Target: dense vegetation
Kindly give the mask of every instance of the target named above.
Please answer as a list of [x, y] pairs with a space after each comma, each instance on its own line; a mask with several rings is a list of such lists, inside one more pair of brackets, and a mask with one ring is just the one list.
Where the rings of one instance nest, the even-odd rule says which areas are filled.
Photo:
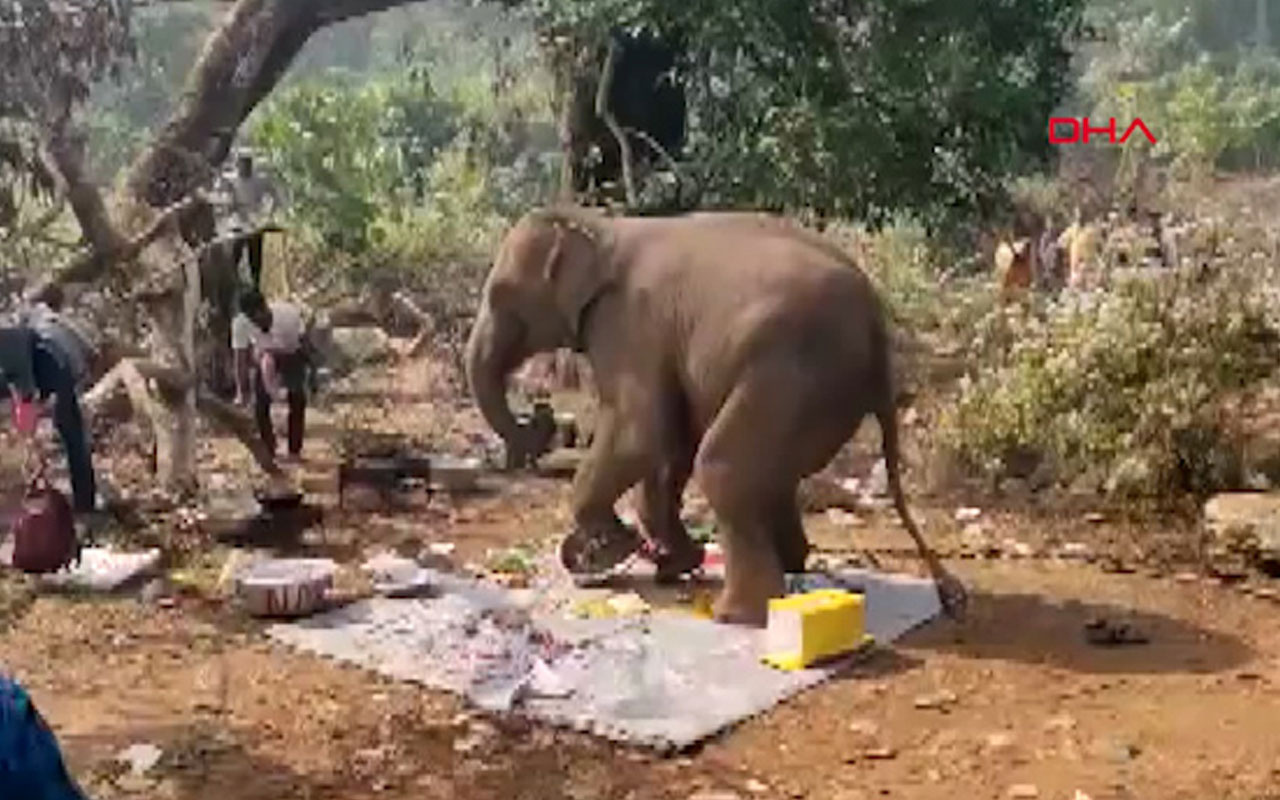
[[[1178, 187], [1201, 187], [1215, 174], [1268, 171], [1280, 152], [1280, 61], [1269, 30], [1280, 16], [1279, 0], [875, 0], [851, 5], [760, 0], [738, 3], [656, 0], [544, 0], [479, 5], [442, 1], [409, 5], [335, 26], [316, 35], [239, 133], [290, 196], [286, 235], [272, 255], [287, 261], [294, 283], [339, 296], [382, 285], [410, 286], [458, 312], [466, 310], [503, 226], [525, 209], [558, 196], [562, 179], [561, 115], [575, 80], [599, 78], [610, 36], [650, 36], [671, 49], [687, 109], [682, 146], [637, 173], [639, 209], [660, 209], [682, 196], [702, 207], [770, 208], [820, 222], [861, 252], [907, 326], [920, 335], [965, 342], [970, 374], [942, 415], [939, 441], [970, 468], [1001, 472], [1018, 452], [1053, 461], [1064, 483], [1087, 473], [1103, 487], [1193, 490], [1239, 481], [1241, 470], [1205, 466], [1234, 434], [1222, 420], [1222, 402], [1270, 375], [1273, 320], [1257, 289], [1273, 266], [1253, 257], [1270, 246], [1240, 232], [1235, 248], [1205, 256], [1222, 267], [1211, 278], [1122, 287], [1092, 307], [1050, 300], [1011, 310], [997, 308], [987, 286], [937, 282], [965, 259], [977, 234], [1006, 225], [1012, 203], [1065, 220], [1078, 206], [1167, 209]], [[100, 183], [113, 182], [180, 98], [191, 65], [226, 5], [194, 2], [140, 6], [132, 11], [130, 61], [85, 62], [89, 166]], [[70, 257], [79, 235], [72, 217], [59, 211], [28, 145], [0, 150], [0, 262], [25, 280]], [[1046, 118], [1055, 114], [1144, 121], [1159, 140], [1058, 151], [1047, 143]], [[1063, 172], [1069, 160], [1095, 159], [1106, 167], [1091, 206]], [[25, 142], [22, 108], [0, 103], [0, 144]], [[617, 185], [602, 193], [621, 200]]]

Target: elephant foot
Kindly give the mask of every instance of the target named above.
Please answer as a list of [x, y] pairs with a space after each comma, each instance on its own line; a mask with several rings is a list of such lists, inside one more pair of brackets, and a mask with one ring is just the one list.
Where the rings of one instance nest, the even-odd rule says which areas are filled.
[[747, 603], [729, 601], [723, 594], [713, 605], [713, 618], [717, 623], [739, 625], [748, 627], [763, 628], [767, 623], [767, 601]]
[[696, 570], [703, 564], [705, 557], [705, 547], [691, 541], [684, 546], [668, 552], [659, 553], [654, 559], [656, 567], [655, 582], [661, 585], [674, 583], [679, 581], [681, 577]]
[[561, 542], [560, 559], [566, 570], [575, 575], [597, 575], [613, 569], [639, 550], [641, 545], [641, 539], [635, 530], [617, 522], [611, 524], [577, 528]]

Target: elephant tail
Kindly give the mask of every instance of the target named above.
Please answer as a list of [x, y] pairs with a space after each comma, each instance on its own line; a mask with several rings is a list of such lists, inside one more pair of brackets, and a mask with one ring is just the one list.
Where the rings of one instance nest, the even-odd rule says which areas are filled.
[[891, 346], [883, 315], [873, 325], [872, 338], [872, 351], [878, 362], [876, 382], [881, 389], [874, 411], [882, 436], [882, 447], [887, 479], [887, 490], [904, 527], [915, 543], [920, 554], [930, 566], [936, 563], [936, 558], [924, 539], [908, 508], [901, 482], [901, 452], [896, 403], [896, 385], [892, 367]]

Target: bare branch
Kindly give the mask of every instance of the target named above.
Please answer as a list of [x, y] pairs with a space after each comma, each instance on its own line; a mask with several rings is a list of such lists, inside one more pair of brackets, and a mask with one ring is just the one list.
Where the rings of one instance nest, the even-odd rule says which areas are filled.
[[112, 252], [123, 246], [124, 238], [111, 218], [102, 195], [86, 174], [84, 167], [84, 137], [80, 132], [72, 129], [70, 121], [65, 118], [53, 121], [44, 131], [43, 156], [46, 162], [52, 166], [60, 184], [61, 193], [66, 197], [80, 225], [84, 238], [93, 250], [104, 253]]
[[84, 253], [58, 272], [55, 277], [34, 294], [35, 299], [43, 298], [51, 287], [70, 283], [86, 283], [94, 280], [113, 265], [135, 259], [151, 244], [161, 237], [182, 213], [203, 200], [203, 196], [198, 193], [187, 197], [160, 212], [152, 221], [148, 227], [139, 234], [118, 244], [114, 250], [103, 251], [95, 247]]
[[626, 134], [610, 110], [608, 102], [620, 53], [616, 37], [611, 36], [595, 99], [595, 112], [605, 123], [616, 140], [619, 147], [623, 182], [628, 206], [634, 209], [638, 203], [632, 170], [632, 156], [629, 142]]
[[220, 29], [212, 35], [193, 69], [182, 103], [153, 143], [130, 168], [125, 190], [153, 207], [163, 207], [183, 197], [208, 176], [210, 167], [224, 161], [238, 128], [256, 105], [274, 88], [309, 38], [318, 30], [338, 22], [414, 2], [408, 0], [240, 0], [228, 14]]

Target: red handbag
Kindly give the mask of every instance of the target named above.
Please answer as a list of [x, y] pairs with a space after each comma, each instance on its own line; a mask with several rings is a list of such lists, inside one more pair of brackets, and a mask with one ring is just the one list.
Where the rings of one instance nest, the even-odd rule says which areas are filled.
[[47, 483], [43, 463], [30, 483], [12, 527], [13, 546], [12, 566], [26, 573], [35, 574], [56, 572], [79, 558], [79, 549], [71, 506], [64, 494]]

